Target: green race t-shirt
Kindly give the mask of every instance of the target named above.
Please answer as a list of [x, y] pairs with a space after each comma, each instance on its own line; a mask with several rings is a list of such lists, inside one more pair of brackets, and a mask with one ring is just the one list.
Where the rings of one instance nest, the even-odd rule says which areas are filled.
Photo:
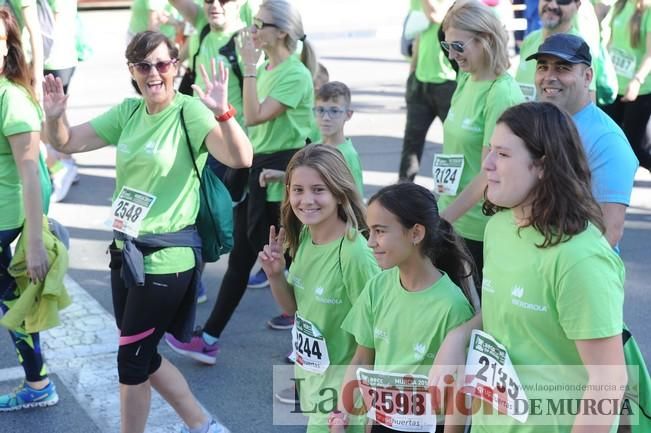
[[359, 156], [349, 137], [345, 142], [336, 146], [337, 150], [341, 152], [352, 174], [359, 191], [362, 198], [364, 197], [364, 189], [362, 168]]
[[[258, 98], [261, 103], [267, 98], [272, 98], [286, 106], [285, 112], [271, 120], [248, 128], [250, 140], [253, 146], [254, 154], [266, 154], [303, 147], [306, 141], [314, 127], [315, 120], [312, 111], [314, 100], [313, 84], [311, 74], [296, 55], [290, 55], [286, 60], [269, 71], [267, 61], [258, 69], [257, 88]], [[282, 201], [284, 192], [284, 185], [280, 183], [273, 183], [266, 187], [267, 201], [272, 202]]]
[[[515, 79], [520, 87], [526, 101], [532, 101], [536, 100], [536, 92], [535, 81], [536, 67], [537, 63], [535, 59], [529, 60], [525, 60], [531, 55], [537, 52], [539, 47], [544, 41], [542, 28], [531, 33], [524, 39], [520, 48], [520, 61], [515, 75]], [[599, 53], [599, 46], [593, 46], [589, 44], [590, 50], [593, 59], [593, 63], [598, 59]], [[582, 36], [574, 25], [568, 33], [581, 37]], [[590, 82], [589, 90], [596, 91], [596, 78]]]
[[[482, 148], [488, 146], [497, 120], [506, 109], [524, 101], [523, 95], [514, 79], [506, 73], [491, 81], [473, 81], [468, 73], [460, 73], [456, 90], [451, 101], [451, 107], [444, 123], [443, 154], [463, 154], [465, 163], [460, 180], [458, 194], [466, 187], [480, 171], [481, 164]], [[454, 223], [455, 229], [462, 237], [482, 242], [487, 217], [482, 214], [480, 201]], [[438, 202], [442, 211], [454, 200], [455, 196], [441, 195]]]
[[[647, 50], [646, 43], [647, 34], [651, 31], [651, 11], [648, 7], [643, 11], [640, 27], [640, 41], [637, 47], [632, 47], [630, 39], [631, 30], [630, 23], [636, 7], [636, 1], [628, 0], [619, 14], [613, 16], [611, 23], [611, 39], [608, 49], [616, 71], [619, 89], [617, 94], [621, 95], [625, 94], [630, 81], [635, 75], [639, 68]], [[651, 93], [651, 74], [649, 74], [640, 88], [639, 95], [645, 95]]]
[[[200, 32], [208, 22], [203, 8], [198, 11], [196, 22], [197, 32], [190, 38], [188, 48], [190, 65], [191, 67], [192, 56], [199, 50], [196, 60], [195, 82], [201, 89], [205, 90], [205, 84], [201, 74], [199, 66], [203, 65], [207, 72], [211, 74], [211, 59], [214, 58], [218, 68], [219, 60], [223, 62], [225, 67], [229, 70], [228, 97], [229, 102], [237, 111], [235, 118], [240, 125], [244, 128], [244, 117], [242, 101], [242, 90], [240, 86], [240, 82], [233, 72], [231, 65], [227, 58], [220, 54], [219, 50], [228, 43], [233, 35], [232, 31], [228, 33], [211, 31], [207, 34], [199, 48], [199, 38]], [[244, 72], [244, 66], [238, 52], [238, 61], [240, 65], [240, 70]]]
[[[114, 200], [124, 186], [154, 195], [156, 199], [142, 223], [140, 233], [147, 234], [175, 232], [195, 222], [199, 206], [199, 183], [196, 176], [180, 119], [180, 111], [182, 106], [187, 129], [200, 172], [205, 163], [207, 154], [204, 139], [216, 125], [213, 113], [195, 98], [177, 93], [168, 107], [153, 115], [148, 114], [143, 100], [136, 98], [127, 99], [90, 122], [98, 136], [108, 143], [117, 145], [116, 160], [116, 187], [113, 198]], [[191, 248], [166, 248], [144, 258], [146, 273], [159, 274], [181, 272], [194, 267], [194, 257]]]
[[446, 81], [453, 81], [456, 77], [456, 72], [452, 67], [440, 45], [438, 33], [441, 24], [432, 23], [427, 29], [420, 34], [419, 38], [417, 63], [415, 73], [416, 77], [420, 82], [433, 83], [442, 83]]
[[[544, 397], [533, 385], [561, 385], [565, 383], [587, 383], [587, 376], [583, 368], [543, 368], [538, 366], [583, 366], [574, 341], [610, 337], [620, 334], [623, 328], [624, 268], [622, 261], [609, 245], [597, 228], [590, 224], [588, 228], [568, 241], [549, 248], [538, 248], [544, 237], [532, 227], [519, 229], [515, 224], [512, 211], [506, 210], [493, 215], [486, 228], [484, 247], [484, 262], [482, 294], [483, 329], [506, 348], [529, 400]], [[524, 425], [506, 416], [500, 416], [499, 423], [511, 425], [489, 426], [490, 416], [473, 416], [473, 431], [503, 433], [570, 433], [572, 419], [562, 421], [558, 415], [550, 414], [545, 410], [545, 425], [536, 427], [532, 414]], [[570, 393], [564, 391], [557, 397], [570, 398]]]
[[301, 148], [305, 145], [305, 141], [313, 127], [314, 121], [312, 110], [314, 103], [313, 87], [312, 78], [309, 71], [301, 62], [298, 56], [290, 55], [286, 60], [269, 71], [267, 61], [258, 70], [257, 89], [258, 97], [261, 103], [267, 98], [272, 98], [286, 106], [286, 112], [271, 120], [249, 128], [249, 133], [255, 154], [266, 154], [285, 150]]
[[367, 283], [366, 287], [342, 324], [342, 328], [353, 335], [359, 345], [375, 350], [375, 367], [382, 371], [419, 374], [427, 375], [440, 346], [448, 332], [473, 317], [472, 308], [459, 287], [445, 274], [432, 286], [424, 290], [416, 292], [409, 292], [402, 287], [398, 268], [394, 267], [377, 275]]
[[[314, 245], [308, 229], [303, 229], [300, 244], [289, 270], [288, 281], [292, 287], [296, 299], [299, 315], [315, 324], [325, 338], [331, 366], [348, 365], [356, 348], [354, 338], [340, 328], [342, 323], [367, 282], [380, 271], [371, 251], [366, 244], [366, 239], [357, 231], [353, 240], [346, 236], [323, 245]], [[342, 382], [344, 369], [340, 367], [326, 370], [323, 375], [307, 372], [297, 366], [295, 371], [297, 379], [302, 379], [300, 390], [301, 408], [313, 408], [319, 399], [319, 391], [325, 387], [333, 387], [339, 391]], [[328, 414], [314, 415], [320, 421], [327, 421]]]
[[25, 217], [24, 212], [22, 183], [9, 141], [8, 137], [16, 134], [41, 131], [41, 113], [38, 107], [22, 87], [11, 82], [4, 76], [0, 76], [0, 83], [0, 174], [0, 201], [3, 205], [3, 210], [0, 214], [0, 230], [8, 230], [17, 228], [22, 226]]

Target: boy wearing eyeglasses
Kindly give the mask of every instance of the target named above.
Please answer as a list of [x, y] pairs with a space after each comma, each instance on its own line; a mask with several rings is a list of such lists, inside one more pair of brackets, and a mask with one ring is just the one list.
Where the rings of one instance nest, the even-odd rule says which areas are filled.
[[[515, 74], [515, 78], [527, 102], [539, 99], [536, 93], [535, 81], [536, 63], [523, 60], [536, 52], [545, 39], [554, 34], [567, 33], [582, 37], [587, 43], [594, 61], [599, 61], [599, 28], [594, 8], [589, 1], [582, 2], [578, 0], [540, 0], [538, 10], [541, 21], [542, 27], [526, 36], [522, 43], [520, 50], [520, 62]], [[593, 98], [596, 90], [596, 79], [590, 83], [589, 89]]]
[[[361, 162], [359, 156], [350, 139], [345, 137], [344, 128], [346, 122], [351, 119], [353, 112], [351, 108], [351, 94], [349, 89], [343, 82], [331, 81], [322, 85], [316, 94], [314, 113], [322, 137], [321, 144], [336, 147], [343, 155], [351, 172], [362, 198], [364, 194]], [[278, 170], [263, 170], [260, 176], [260, 184], [265, 185], [269, 182], [283, 182], [285, 172]]]

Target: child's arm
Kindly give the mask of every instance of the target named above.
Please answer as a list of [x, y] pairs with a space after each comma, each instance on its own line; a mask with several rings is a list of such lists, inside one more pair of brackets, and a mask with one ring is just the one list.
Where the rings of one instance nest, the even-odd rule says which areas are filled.
[[260, 174], [259, 179], [259, 183], [261, 187], [266, 187], [268, 183], [273, 182], [284, 182], [285, 178], [285, 171], [272, 169], [263, 169]]
[[466, 416], [459, 412], [455, 399], [457, 391], [463, 385], [462, 381], [464, 380], [466, 357], [466, 349], [468, 346], [472, 330], [477, 329], [482, 329], [482, 315], [480, 311], [472, 318], [448, 333], [438, 351], [429, 375], [429, 381], [430, 387], [434, 387], [439, 390], [443, 390], [450, 386], [449, 379], [447, 383], [445, 378], [456, 377], [455, 391], [445, 397], [445, 401], [446, 409], [450, 404], [451, 410], [444, 413], [451, 413], [445, 416], [445, 424], [444, 433], [460, 433], [464, 431], [465, 421]]
[[[357, 386], [350, 386], [350, 384], [357, 382], [357, 369], [360, 367], [370, 369], [374, 366], [375, 353], [374, 349], [358, 345], [355, 353], [348, 366], [341, 386], [340, 397], [338, 401], [338, 410], [336, 414], [331, 414], [330, 420], [341, 418], [336, 415], [343, 414], [343, 420], [347, 418], [348, 409], [355, 407], [356, 396], [358, 395]], [[332, 425], [333, 423], [329, 421], [331, 433], [337, 433], [345, 430], [338, 429], [339, 425]]]
[[283, 228], [280, 228], [277, 236], [275, 226], [270, 226], [269, 242], [258, 255], [263, 269], [267, 276], [274, 298], [281, 308], [288, 314], [294, 314], [297, 309], [296, 301], [292, 287], [287, 281], [284, 274], [286, 264], [284, 257], [283, 245], [285, 241], [285, 233]]

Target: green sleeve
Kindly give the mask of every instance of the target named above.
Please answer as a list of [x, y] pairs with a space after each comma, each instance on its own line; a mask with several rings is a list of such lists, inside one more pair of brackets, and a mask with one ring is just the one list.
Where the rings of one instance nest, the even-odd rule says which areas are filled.
[[506, 80], [498, 78], [493, 88], [489, 90], [485, 104], [485, 118], [483, 144], [484, 147], [489, 147], [491, 138], [498, 119], [505, 110], [524, 101], [524, 97], [519, 87], [514, 80], [510, 78]]
[[561, 277], [557, 287], [557, 294], [556, 305], [558, 312], [560, 324], [569, 339], [576, 340], [602, 338], [609, 337], [619, 334], [623, 330], [624, 274], [624, 268], [619, 259], [601, 255], [592, 255], [580, 261], [574, 265]]
[[123, 102], [111, 108], [104, 113], [90, 121], [91, 126], [99, 137], [108, 144], [117, 144], [124, 128], [128, 121], [134, 114], [141, 104], [142, 100], [138, 98], [130, 98], [123, 101]]
[[[378, 274], [380, 270], [370, 248], [367, 247], [365, 242], [361, 243], [358, 238], [351, 243], [345, 241], [342, 248], [341, 257], [343, 280], [346, 287], [346, 292], [349, 300], [353, 305], [363, 289], [371, 278]], [[356, 237], [362, 237], [361, 233], [357, 232]]]
[[374, 349], [375, 348], [373, 331], [374, 327], [374, 318], [372, 309], [371, 290], [370, 285], [367, 285], [357, 300], [354, 304], [341, 325], [342, 329], [354, 336], [356, 342], [361, 346]]
[[284, 105], [292, 109], [295, 109], [303, 99], [304, 95], [302, 91], [297, 91], [297, 89], [305, 89], [308, 84], [306, 82], [308, 75], [303, 73], [298, 67], [304, 68], [303, 64], [299, 62], [297, 64], [297, 68], [287, 71], [287, 73], [271, 90], [269, 96]]
[[9, 136], [17, 134], [41, 130], [41, 120], [39, 111], [34, 102], [30, 100], [28, 94], [21, 88], [15, 85], [8, 85], [2, 98], [2, 113], [5, 113], [0, 120], [0, 124], [2, 128], [2, 135]]

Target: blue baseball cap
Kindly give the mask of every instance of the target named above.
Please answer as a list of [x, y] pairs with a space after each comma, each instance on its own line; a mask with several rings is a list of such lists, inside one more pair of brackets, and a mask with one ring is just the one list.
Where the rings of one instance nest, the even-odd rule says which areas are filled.
[[537, 59], [542, 55], [549, 55], [554, 56], [573, 64], [577, 64], [582, 63], [591, 66], [591, 56], [589, 47], [583, 39], [575, 35], [564, 33], [558, 33], [552, 35], [545, 39], [543, 43], [539, 46], [538, 52], [527, 57], [526, 60]]

